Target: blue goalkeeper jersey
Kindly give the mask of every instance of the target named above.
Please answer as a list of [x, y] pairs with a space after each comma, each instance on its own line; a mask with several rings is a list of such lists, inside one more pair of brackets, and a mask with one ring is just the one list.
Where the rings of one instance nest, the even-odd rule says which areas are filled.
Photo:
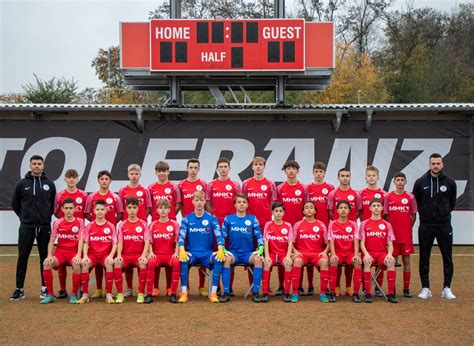
[[245, 215], [244, 217], [240, 217], [235, 214], [227, 216], [224, 220], [222, 228], [222, 231], [224, 238], [228, 238], [228, 250], [231, 251], [244, 253], [245, 252], [251, 252], [255, 250], [254, 245], [254, 236], [257, 240], [258, 247], [264, 244], [264, 243], [259, 223], [257, 219], [254, 215]]
[[184, 246], [186, 240], [186, 250], [191, 252], [193, 251], [202, 252], [214, 250], [214, 240], [217, 239], [217, 244], [223, 246], [224, 242], [217, 218], [213, 215], [207, 212], [204, 213], [201, 217], [197, 217], [194, 212], [192, 212], [182, 219], [180, 230], [179, 238], [178, 242], [179, 246]]

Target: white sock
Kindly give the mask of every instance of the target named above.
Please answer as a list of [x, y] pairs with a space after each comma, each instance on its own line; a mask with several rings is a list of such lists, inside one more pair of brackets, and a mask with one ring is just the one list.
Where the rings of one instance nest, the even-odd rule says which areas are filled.
[[217, 287], [219, 286], [212, 286], [211, 291], [211, 293], [217, 293]]
[[187, 286], [181, 286], [181, 292], [183, 293], [187, 293]]

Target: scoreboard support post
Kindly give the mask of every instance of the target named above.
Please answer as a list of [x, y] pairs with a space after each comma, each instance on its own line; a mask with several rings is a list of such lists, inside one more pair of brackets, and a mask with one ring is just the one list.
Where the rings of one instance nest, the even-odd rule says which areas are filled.
[[[277, 84], [275, 90], [275, 99], [277, 104], [284, 104], [285, 98], [285, 79], [282, 75], [277, 78]], [[275, 19], [276, 18], [285, 18], [285, 0], [274, 0]]]
[[[179, 77], [173, 75], [170, 82], [170, 101], [172, 105], [181, 105], [181, 92], [179, 84]], [[182, 8], [182, 4], [181, 0], [170, 0], [170, 19], [177, 19], [181, 18]]]

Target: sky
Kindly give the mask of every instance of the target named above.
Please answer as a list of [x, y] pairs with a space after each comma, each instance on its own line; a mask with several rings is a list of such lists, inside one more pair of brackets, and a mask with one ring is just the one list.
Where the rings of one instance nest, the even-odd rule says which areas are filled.
[[[98, 88], [102, 85], [97, 78], [91, 64], [99, 49], [119, 44], [119, 22], [147, 21], [148, 12], [159, 6], [161, 0], [78, 0], [74, 1], [68, 0], [0, 0], [0, 95], [12, 92], [22, 92], [22, 86], [35, 80], [34, 73], [44, 80], [57, 77], [73, 78], [78, 81], [79, 90], [89, 87]], [[447, 12], [459, 3], [472, 2], [473, 0], [411, 0], [415, 7], [432, 7]], [[405, 5], [407, 0], [396, 0], [393, 8], [398, 9]], [[287, 11], [291, 8], [296, 0], [287, 0]]]

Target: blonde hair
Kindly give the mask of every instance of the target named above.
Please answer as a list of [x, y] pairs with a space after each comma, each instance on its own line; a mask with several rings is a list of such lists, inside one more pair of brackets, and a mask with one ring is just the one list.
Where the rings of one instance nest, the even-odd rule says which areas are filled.
[[265, 158], [264, 158], [260, 156], [256, 156], [252, 161], [252, 164], [261, 163], [265, 166], [266, 162]]
[[367, 165], [366, 172], [366, 173], [370, 171], [376, 172], [377, 175], [379, 175], [379, 171], [378, 168], [372, 165], [368, 166]]
[[140, 165], [133, 163], [134, 164], [130, 164], [127, 169], [128, 172], [132, 171], [136, 171], [141, 172], [141, 168]]
[[202, 191], [197, 191], [193, 193], [193, 201], [194, 199], [205, 200], [205, 193]]

